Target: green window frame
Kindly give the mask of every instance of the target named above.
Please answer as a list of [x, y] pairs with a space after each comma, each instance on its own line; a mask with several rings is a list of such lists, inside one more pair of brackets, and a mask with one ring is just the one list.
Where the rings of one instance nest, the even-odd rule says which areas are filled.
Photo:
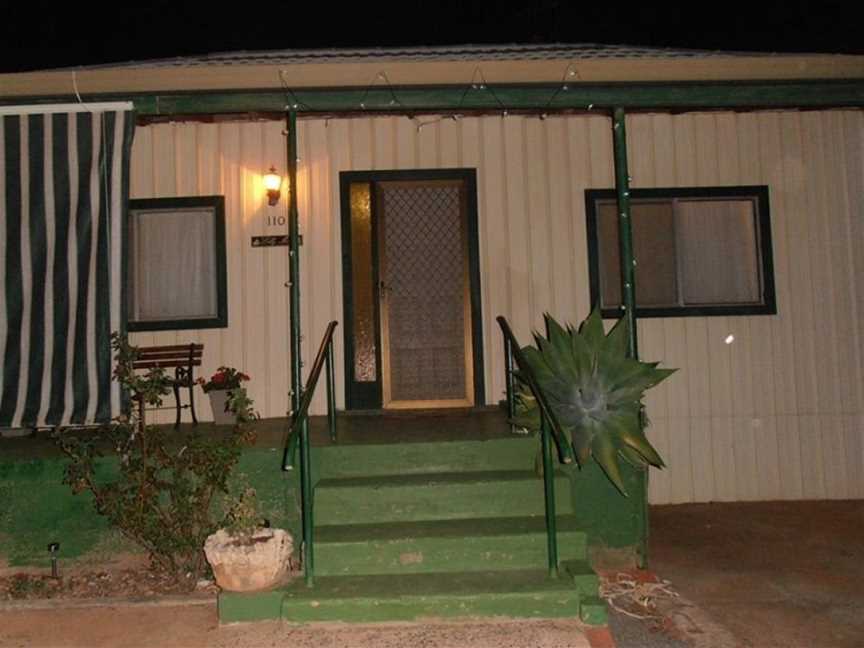
[[[756, 186], [631, 189], [630, 198], [636, 272], [636, 314], [640, 317], [727, 316], [732, 315], [771, 315], [777, 313], [774, 280], [768, 186]], [[589, 189], [585, 191], [590, 291], [591, 304], [600, 306], [603, 317], [622, 317], [616, 193], [614, 189]]]
[[[124, 244], [124, 299], [127, 331], [149, 331], [224, 328], [228, 325], [226, 236], [224, 195], [181, 197], [130, 200]], [[141, 301], [135, 292], [143, 292], [139, 278], [153, 266], [159, 268], [154, 274], [156, 301], [160, 290], [169, 283], [178, 288], [178, 294], [196, 295], [202, 289], [207, 291], [206, 307], [199, 314], [178, 311], [176, 315], [141, 316]], [[156, 219], [161, 217], [170, 218], [175, 232], [180, 228], [182, 237], [183, 220], [188, 216], [190, 227], [187, 236], [204, 236], [199, 242], [192, 238], [182, 238], [190, 245], [169, 255], [149, 248], [155, 246], [143, 235], [135, 236], [142, 219]], [[189, 272], [189, 261], [184, 251], [192, 252], [197, 242], [197, 252], [203, 252], [205, 267], [203, 271]], [[149, 232], [158, 231], [158, 227], [154, 228], [151, 220]], [[140, 257], [145, 254], [153, 254], [146, 259]], [[197, 223], [197, 233], [192, 223]], [[166, 311], [168, 305], [159, 308]]]

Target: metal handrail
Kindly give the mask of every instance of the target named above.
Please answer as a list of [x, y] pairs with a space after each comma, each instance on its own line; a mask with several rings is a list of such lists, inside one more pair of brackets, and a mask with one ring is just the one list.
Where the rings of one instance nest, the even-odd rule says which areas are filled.
[[301, 510], [303, 539], [302, 556], [306, 583], [310, 586], [314, 585], [313, 516], [312, 489], [308, 410], [313, 398], [322, 369], [326, 363], [327, 373], [327, 395], [329, 435], [332, 441], [336, 442], [335, 397], [335, 384], [333, 354], [333, 334], [339, 322], [331, 321], [326, 330], [302, 395], [299, 408], [291, 414], [291, 424], [285, 439], [282, 467], [283, 471], [292, 471], [295, 466], [295, 455], [299, 444], [300, 452], [301, 484]]
[[515, 383], [514, 360], [519, 372], [519, 378], [529, 387], [537, 402], [541, 413], [541, 443], [543, 467], [545, 512], [549, 576], [558, 577], [557, 523], [556, 518], [553, 463], [551, 445], [553, 440], [557, 446], [560, 462], [568, 464], [573, 462], [572, 450], [533, 373], [506, 319], [498, 315], [497, 320], [502, 331], [504, 341], [507, 403], [508, 415], [511, 420], [515, 415]]

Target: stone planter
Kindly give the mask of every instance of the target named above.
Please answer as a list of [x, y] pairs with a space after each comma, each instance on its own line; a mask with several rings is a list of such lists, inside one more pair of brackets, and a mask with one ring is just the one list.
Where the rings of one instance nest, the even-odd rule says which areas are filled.
[[230, 411], [226, 411], [226, 406], [229, 390], [212, 390], [207, 392], [210, 399], [213, 415], [214, 423], [218, 425], [232, 425], [236, 423], [236, 415]]
[[251, 542], [243, 542], [236, 539], [222, 528], [207, 538], [204, 549], [208, 561], [212, 568], [216, 582], [223, 590], [238, 592], [247, 592], [265, 590], [276, 586], [283, 582], [289, 569], [289, 561], [293, 548], [293, 539], [290, 533], [281, 529], [261, 529], [252, 536]]

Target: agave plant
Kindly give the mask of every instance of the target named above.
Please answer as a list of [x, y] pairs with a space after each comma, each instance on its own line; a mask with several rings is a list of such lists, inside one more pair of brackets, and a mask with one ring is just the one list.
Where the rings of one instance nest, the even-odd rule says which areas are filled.
[[[644, 419], [642, 401], [645, 391], [671, 375], [675, 369], [658, 369], [658, 363], [648, 363], [627, 357], [627, 323], [623, 318], [605, 335], [600, 311], [595, 309], [578, 329], [570, 325], [565, 328], [547, 313], [545, 317], [548, 338], [535, 333], [536, 347], [529, 346], [522, 349], [522, 353], [559, 429], [557, 436], [571, 445], [580, 467], [593, 457], [619, 491], [626, 496], [618, 460], [620, 456], [637, 467], [655, 466], [663, 467], [663, 461], [643, 433]], [[512, 421], [515, 425], [535, 431], [540, 430], [541, 416], [539, 405], [528, 387], [524, 375], [520, 375], [521, 386], [517, 394], [516, 416]]]

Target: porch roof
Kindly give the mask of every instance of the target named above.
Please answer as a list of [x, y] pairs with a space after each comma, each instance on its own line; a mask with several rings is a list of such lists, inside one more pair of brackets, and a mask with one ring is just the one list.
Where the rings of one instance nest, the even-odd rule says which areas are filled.
[[[421, 110], [495, 109], [504, 105], [517, 109], [563, 109], [617, 104], [636, 106], [691, 106], [680, 96], [665, 92], [663, 101], [639, 99], [646, 86], [675, 88], [713, 84], [714, 90], [698, 102], [699, 106], [814, 105], [864, 105], [864, 55], [794, 54], [711, 51], [586, 44], [553, 44], [549, 45], [476, 45], [402, 48], [245, 51], [0, 75], [0, 103], [6, 103], [133, 98], [142, 114], [263, 112], [284, 110], [293, 92], [298, 93], [300, 110], [330, 111], [366, 109]], [[782, 83], [798, 88], [781, 101], [759, 99], [764, 91], [723, 101], [723, 88], [746, 86], [765, 88]], [[556, 95], [554, 105], [547, 105], [550, 93], [569, 81], [574, 99]], [[171, 103], [180, 96], [220, 96], [218, 101]], [[828, 83], [830, 96], [807, 99], [809, 94], [818, 93], [815, 84]], [[465, 90], [482, 86], [465, 101]], [[398, 101], [391, 101], [394, 88], [402, 92]], [[482, 90], [493, 86], [498, 96]], [[371, 100], [363, 106], [362, 97], [369, 95]], [[535, 96], [520, 91], [526, 88], [535, 92]], [[614, 94], [597, 94], [597, 88]], [[833, 95], [838, 83], [843, 91]], [[236, 102], [237, 94], [248, 97]]]

